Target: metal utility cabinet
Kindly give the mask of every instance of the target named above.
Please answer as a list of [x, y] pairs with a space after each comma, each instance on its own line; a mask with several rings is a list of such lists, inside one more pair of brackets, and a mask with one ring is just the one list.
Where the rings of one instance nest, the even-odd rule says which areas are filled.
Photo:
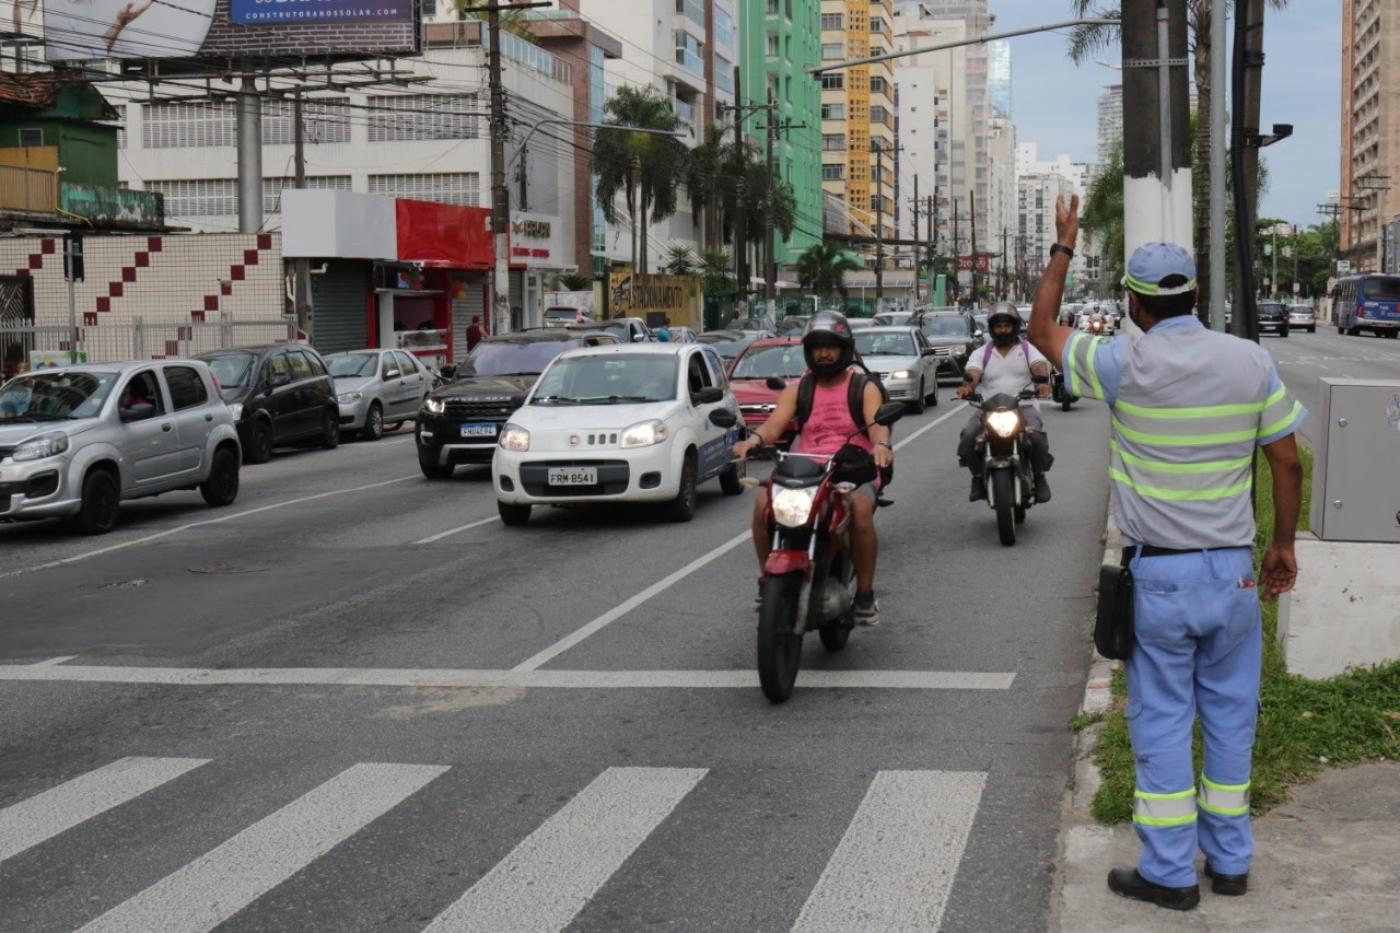
[[1322, 540], [1339, 541], [1400, 543], [1400, 380], [1321, 378], [1320, 443], [1315, 454], [1311, 522], [1312, 533]]

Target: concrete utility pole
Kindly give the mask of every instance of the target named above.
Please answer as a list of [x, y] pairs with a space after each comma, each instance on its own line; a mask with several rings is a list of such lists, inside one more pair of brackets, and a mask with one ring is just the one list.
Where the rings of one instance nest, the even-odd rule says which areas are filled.
[[969, 189], [969, 214], [971, 269], [971, 296], [974, 307], [978, 298], [977, 289], [978, 285], [977, 268], [978, 262], [976, 232], [975, 203], [975, 189]]
[[883, 164], [884, 150], [883, 145], [876, 145], [873, 139], [870, 144], [877, 157], [877, 168], [873, 184], [876, 201], [876, 224], [875, 228], [876, 250], [875, 278], [876, 310], [883, 310], [883, 211], [884, 201], [881, 193], [883, 182]]
[[[293, 260], [295, 308], [298, 329], [304, 333], [308, 342], [314, 338], [314, 316], [310, 290], [311, 286], [308, 258], [298, 258]], [[294, 175], [294, 185], [298, 190], [306, 187], [304, 140], [303, 98], [301, 92], [297, 91], [293, 98]]]
[[912, 202], [913, 212], [913, 237], [915, 241], [914, 260], [914, 299], [917, 303], [919, 297], [920, 272], [922, 249], [922, 244], [920, 240], [919, 215], [920, 198], [918, 193], [919, 187], [919, 179], [916, 173], [914, 179], [914, 194]]
[[1008, 232], [1007, 228], [1003, 225], [1001, 236], [1002, 245], [1001, 256], [1000, 294], [998, 299], [1008, 300], [1007, 279], [1007, 272]]
[[938, 210], [936, 195], [929, 195], [926, 211], [928, 250], [927, 255], [929, 271], [929, 292], [931, 296], [936, 285], [936, 270], [935, 266], [937, 253], [937, 214]]
[[1186, 0], [1156, 0], [1156, 4], [1128, 3], [1122, 6], [1122, 55], [1123, 75], [1125, 259], [1144, 243], [1156, 241], [1174, 243], [1189, 249], [1192, 242], [1191, 145], [1188, 81]]
[[1233, 54], [1243, 62], [1243, 82], [1232, 82], [1232, 147], [1235, 153], [1235, 231], [1237, 258], [1232, 321], [1232, 330], [1237, 335], [1258, 342], [1258, 332], [1254, 262], [1255, 221], [1257, 217], [1258, 141], [1262, 89], [1264, 0], [1239, 0], [1236, 7], [1237, 13]]
[[[747, 229], [746, 216], [743, 206], [747, 201], [742, 172], [737, 182], [735, 251], [736, 259], [737, 299], [746, 316], [748, 311], [747, 302], [749, 285]], [[744, 146], [742, 125], [743, 117], [743, 108], [736, 103], [734, 110], [735, 145], [738, 151], [743, 152]], [[736, 102], [741, 100], [740, 68], [736, 66], [734, 72]]]
[[776, 259], [774, 243], [774, 224], [773, 209], [776, 183], [774, 156], [774, 144], [778, 128], [778, 122], [773, 87], [770, 83], [767, 89], [766, 107], [765, 158], [767, 173], [766, 209], [764, 217], [764, 251], [765, 295], [768, 316], [776, 320]]
[[1227, 29], [1227, 9], [1223, 3], [1211, 11], [1211, 56], [1210, 65], [1211, 99], [1208, 117], [1210, 121], [1209, 270], [1209, 291], [1207, 309], [1210, 328], [1220, 333], [1225, 331], [1226, 271], [1226, 216], [1225, 199], [1227, 186], [1226, 147]]
[[509, 289], [508, 231], [510, 218], [509, 195], [506, 179], [505, 141], [508, 130], [504, 90], [502, 78], [501, 51], [500, 5], [493, 1], [487, 8], [489, 45], [488, 54], [488, 74], [490, 109], [492, 196], [492, 222], [494, 262], [492, 310], [495, 321], [492, 333], [501, 334], [511, 331], [511, 315]]
[[236, 100], [236, 118], [239, 233], [258, 233], [263, 221], [262, 202], [262, 157], [261, 102], [252, 76], [243, 76]]

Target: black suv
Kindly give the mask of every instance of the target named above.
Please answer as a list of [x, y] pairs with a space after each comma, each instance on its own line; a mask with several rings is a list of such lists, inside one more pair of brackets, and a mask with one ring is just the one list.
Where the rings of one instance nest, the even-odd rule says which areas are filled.
[[263, 463], [270, 459], [274, 447], [312, 439], [328, 450], [339, 445], [339, 410], [334, 383], [321, 356], [311, 347], [297, 342], [207, 352], [194, 357], [208, 365], [217, 380], [223, 398], [233, 414], [246, 463]]
[[1287, 307], [1280, 302], [1262, 301], [1257, 304], [1257, 319], [1260, 334], [1271, 331], [1276, 333], [1281, 337], [1288, 338], [1290, 329]]
[[962, 372], [972, 355], [984, 345], [985, 341], [973, 315], [962, 311], [922, 311], [909, 320], [910, 325], [920, 329], [938, 361], [938, 373], [940, 377], [961, 378]]
[[483, 339], [456, 369], [454, 382], [430, 392], [418, 413], [415, 432], [420, 468], [425, 476], [435, 479], [449, 478], [458, 464], [490, 464], [502, 425], [521, 404], [538, 377], [554, 358], [569, 349], [618, 343], [614, 336], [606, 331], [541, 328]]

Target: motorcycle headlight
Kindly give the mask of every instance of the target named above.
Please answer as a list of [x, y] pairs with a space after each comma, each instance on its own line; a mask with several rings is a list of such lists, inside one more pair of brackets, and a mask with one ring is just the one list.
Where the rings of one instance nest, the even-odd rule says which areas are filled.
[[359, 401], [362, 397], [362, 393], [357, 391], [345, 393], [337, 395], [337, 402], [341, 404], [350, 404]]
[[782, 487], [777, 490], [772, 500], [772, 507], [775, 519], [778, 524], [788, 527], [800, 527], [806, 523], [810, 515], [817, 491], [816, 487], [790, 488]]
[[668, 437], [668, 430], [662, 421], [653, 419], [630, 426], [621, 433], [620, 444], [622, 448], [638, 448], [656, 445], [663, 442]]
[[530, 437], [529, 431], [518, 425], [508, 423], [502, 428], [498, 444], [504, 449], [515, 451], [529, 451]]
[[241, 420], [243, 409], [243, 403], [239, 402], [234, 402], [226, 404], [232, 419], [235, 422]]
[[1016, 433], [1020, 420], [1019, 412], [1004, 410], [990, 412], [986, 417], [986, 423], [989, 429], [1000, 437], [1009, 438]]
[[908, 379], [912, 377], [912, 372], [908, 370], [893, 371], [890, 376], [891, 379], [898, 380]]
[[56, 456], [68, 450], [69, 446], [69, 440], [67, 435], [61, 432], [54, 432], [30, 438], [18, 445], [10, 455], [14, 462], [25, 462], [43, 459]]
[[445, 402], [439, 399], [427, 398], [424, 403], [425, 410], [430, 414], [442, 414], [445, 410]]

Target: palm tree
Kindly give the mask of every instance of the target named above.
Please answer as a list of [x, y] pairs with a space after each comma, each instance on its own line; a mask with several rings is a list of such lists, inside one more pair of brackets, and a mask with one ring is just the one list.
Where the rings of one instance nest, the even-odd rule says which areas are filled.
[[1114, 144], [1108, 163], [1101, 168], [1089, 190], [1082, 208], [1081, 222], [1085, 232], [1094, 236], [1101, 245], [1101, 281], [1094, 284], [1107, 286], [1106, 294], [1112, 293], [1114, 284], [1123, 276], [1125, 219], [1124, 210], [1122, 143]]
[[662, 266], [665, 273], [671, 275], [693, 275], [699, 267], [695, 255], [690, 247], [682, 244], [672, 244], [667, 251], [667, 262]]
[[729, 254], [723, 250], [705, 251], [701, 257], [702, 288], [707, 297], [732, 293], [737, 290], [737, 282], [732, 273], [732, 260]]
[[827, 297], [834, 291], [840, 294], [844, 303], [848, 295], [844, 279], [845, 272], [860, 269], [861, 265], [835, 246], [821, 242], [811, 246], [798, 257], [796, 265], [799, 282], [803, 288], [821, 297]]
[[687, 155], [685, 146], [677, 139], [652, 133], [628, 132], [631, 127], [674, 132], [681, 124], [668, 99], [649, 87], [639, 89], [624, 85], [605, 106], [605, 129], [597, 130], [593, 150], [593, 170], [597, 177], [596, 191], [605, 219], [612, 224], [617, 221], [616, 196], [623, 192], [632, 233], [633, 268], [639, 275], [647, 272], [646, 228], [648, 220], [658, 223], [675, 213], [677, 206], [677, 186], [685, 174]]
[[[1211, 137], [1209, 117], [1195, 120], [1195, 144], [1193, 182], [1194, 237], [1198, 280], [1203, 294], [1209, 294], [1209, 178], [1208, 171]], [[1212, 90], [1210, 78], [1212, 0], [1188, 0], [1188, 27], [1197, 97], [1197, 113], [1203, 117], [1209, 114]], [[1092, 59], [1093, 54], [1120, 39], [1120, 28], [1116, 25], [1077, 26], [1071, 31], [1069, 55], [1077, 65]], [[1105, 6], [1096, 0], [1070, 0], [1074, 16], [1113, 19], [1121, 19], [1121, 6]], [[1269, 0], [1274, 9], [1287, 7], [1287, 0]]]

